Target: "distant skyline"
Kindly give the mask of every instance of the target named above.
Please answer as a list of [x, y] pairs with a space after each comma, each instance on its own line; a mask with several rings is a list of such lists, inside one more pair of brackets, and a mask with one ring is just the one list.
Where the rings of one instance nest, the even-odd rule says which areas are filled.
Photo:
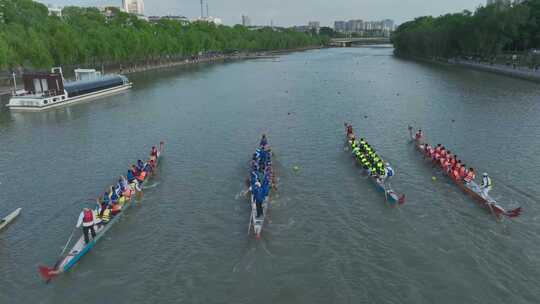
[[[459, 12], [466, 9], [473, 11], [481, 5], [485, 5], [486, 0], [459, 0], [445, 1], [415, 0], [402, 1], [396, 0], [297, 0], [293, 1], [289, 0], [208, 0], [210, 16], [220, 17], [227, 25], [241, 24], [241, 15], [249, 16], [253, 25], [269, 25], [272, 20], [274, 25], [281, 26], [305, 25], [310, 21], [320, 21], [322, 26], [333, 26], [334, 20], [345, 20], [354, 19], [373, 20], [392, 19], [399, 24], [420, 16], [431, 15], [437, 16], [441, 14]], [[189, 18], [194, 18], [200, 16], [200, 0], [145, 0], [145, 15], [183, 15]], [[39, 0], [39, 2], [56, 6], [97, 6], [112, 5], [121, 7], [122, 0]]]

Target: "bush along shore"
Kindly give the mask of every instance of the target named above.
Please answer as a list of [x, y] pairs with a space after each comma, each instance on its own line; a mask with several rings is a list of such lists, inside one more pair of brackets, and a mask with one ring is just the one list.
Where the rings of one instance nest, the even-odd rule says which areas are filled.
[[433, 61], [444, 62], [527, 79], [540, 79], [539, 71], [540, 63], [540, 0], [529, 0], [518, 4], [509, 5], [502, 3], [478, 8], [474, 13], [469, 11], [435, 17], [430, 16], [417, 18], [415, 20], [404, 23], [393, 33], [392, 38], [396, 55], [412, 58], [420, 58]]
[[116, 67], [125, 71], [140, 70], [149, 67], [175, 65], [195, 62], [216, 60], [222, 58], [248, 57], [258, 53], [279, 50], [299, 49], [322, 45], [328, 42], [327, 37], [285, 29], [263, 28], [254, 30], [239, 25], [232, 27], [206, 22], [195, 22], [187, 24], [172, 20], [160, 20], [154, 24], [140, 19], [136, 16], [111, 8], [107, 17], [96, 8], [67, 7], [62, 10], [62, 17], [49, 16], [47, 7], [31, 0], [0, 0], [0, 66], [0, 70], [13, 71], [48, 69], [53, 66], [80, 67]]

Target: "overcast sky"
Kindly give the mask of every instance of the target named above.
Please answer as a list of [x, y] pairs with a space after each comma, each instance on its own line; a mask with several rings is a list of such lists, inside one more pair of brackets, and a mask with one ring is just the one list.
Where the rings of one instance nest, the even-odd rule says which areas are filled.
[[[258, 25], [269, 25], [272, 19], [275, 25], [287, 26], [307, 24], [308, 21], [320, 21], [322, 25], [333, 25], [333, 21], [338, 20], [358, 19], [369, 20], [392, 19], [399, 23], [404, 22], [419, 16], [430, 15], [439, 15], [450, 12], [459, 12], [465, 9], [472, 10], [485, 3], [485, 0], [203, 0], [208, 2], [210, 15], [221, 18], [225, 24], [236, 24], [241, 22], [241, 15], [246, 14], [252, 19], [252, 23]], [[184, 15], [190, 18], [198, 17], [200, 13], [200, 0], [145, 0], [145, 15]], [[86, 6], [121, 5], [121, 0], [40, 0], [40, 2], [59, 6], [73, 5]]]

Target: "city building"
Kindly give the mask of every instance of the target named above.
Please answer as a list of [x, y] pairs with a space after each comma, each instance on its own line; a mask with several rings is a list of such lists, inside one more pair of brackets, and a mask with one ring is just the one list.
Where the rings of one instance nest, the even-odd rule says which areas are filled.
[[[508, 7], [511, 3], [511, 0], [487, 0], [487, 5], [492, 5], [496, 4], [503, 5], [508, 5]], [[514, 1], [516, 2], [520, 1], [518, 0], [519, 1]], [[521, 0], [520, 2], [522, 2]]]
[[58, 7], [53, 7], [50, 5], [47, 6], [48, 10], [48, 14], [49, 16], [53, 16], [62, 17], [62, 8]]
[[334, 29], [336, 32], [345, 33], [346, 31], [347, 26], [347, 22], [343, 21], [335, 21], [334, 24]]
[[166, 20], [175, 21], [185, 25], [189, 24], [189, 20], [187, 17], [179, 15], [167, 15], [165, 16], [149, 16], [148, 19], [149, 22], [155, 23], [161, 20]]
[[310, 30], [315, 32], [315, 33], [319, 34], [320, 30], [320, 22], [316, 21], [311, 21], [307, 23]]
[[352, 33], [361, 33], [363, 30], [364, 23], [363, 20], [357, 19], [359, 20], [351, 20], [347, 21], [347, 25], [346, 26], [347, 32]]
[[394, 21], [390, 19], [386, 19], [381, 21], [364, 21], [360, 19], [352, 19], [354, 20], [342, 21], [334, 21], [334, 31], [345, 34], [354, 34], [357, 36], [381, 36], [388, 37], [394, 31], [395, 27]]
[[126, 12], [132, 14], [140, 15], [144, 15], [144, 4], [143, 0], [122, 0], [122, 5], [124, 12]]
[[246, 15], [242, 15], [242, 25], [246, 27], [248, 27], [252, 25], [251, 23], [251, 19]]
[[311, 31], [311, 27], [307, 25], [304, 25], [300, 26], [294, 26], [293, 29], [298, 32], [309, 32]]
[[209, 16], [205, 17], [200, 17], [194, 20], [194, 21], [198, 21], [203, 22], [213, 23], [217, 25], [221, 25], [223, 23], [221, 18], [220, 18]]

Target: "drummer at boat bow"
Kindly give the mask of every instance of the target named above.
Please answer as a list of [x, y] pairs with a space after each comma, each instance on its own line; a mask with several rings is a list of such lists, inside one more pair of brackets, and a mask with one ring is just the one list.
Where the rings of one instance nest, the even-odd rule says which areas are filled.
[[76, 228], [80, 228], [82, 224], [83, 230], [85, 243], [88, 244], [89, 240], [89, 231], [94, 239], [96, 237], [96, 233], [94, 228], [95, 220], [95, 216], [94, 212], [90, 209], [88, 208], [84, 208], [79, 217], [77, 223]]
[[423, 135], [422, 130], [419, 129], [417, 133], [415, 135], [415, 140], [417, 141], [421, 141], [423, 137]]

